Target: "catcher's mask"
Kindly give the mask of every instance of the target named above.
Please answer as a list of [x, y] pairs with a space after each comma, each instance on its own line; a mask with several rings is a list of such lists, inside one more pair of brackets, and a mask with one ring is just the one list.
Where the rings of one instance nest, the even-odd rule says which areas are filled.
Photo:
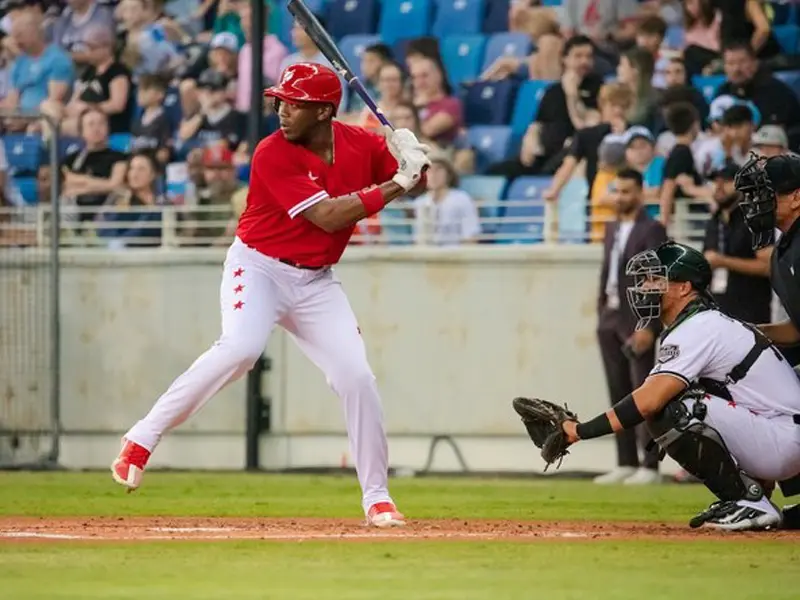
[[704, 298], [711, 300], [708, 290], [712, 274], [710, 266], [703, 254], [688, 246], [671, 241], [667, 241], [654, 250], [648, 250], [637, 254], [630, 259], [626, 266], [626, 275], [633, 278], [633, 286], [628, 287], [627, 295], [630, 306], [638, 318], [636, 326], [637, 331], [646, 327], [652, 322], [661, 319], [662, 297], [667, 290], [670, 281], [691, 283], [693, 288]]
[[737, 173], [734, 180], [735, 189], [743, 195], [739, 204], [742, 210], [746, 223], [752, 234], [754, 251], [774, 244], [774, 235], [776, 224], [776, 196], [774, 186], [766, 169], [767, 158], [752, 153], [748, 160]]

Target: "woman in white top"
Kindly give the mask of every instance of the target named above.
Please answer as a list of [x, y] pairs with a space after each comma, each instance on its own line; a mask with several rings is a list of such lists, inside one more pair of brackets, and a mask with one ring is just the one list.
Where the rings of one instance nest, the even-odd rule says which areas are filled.
[[431, 165], [427, 173], [427, 192], [419, 197], [414, 202], [415, 221], [414, 228], [414, 236], [417, 244], [448, 245], [476, 242], [481, 231], [477, 206], [466, 192], [458, 189], [458, 176], [452, 164], [444, 155], [433, 155], [431, 159]]

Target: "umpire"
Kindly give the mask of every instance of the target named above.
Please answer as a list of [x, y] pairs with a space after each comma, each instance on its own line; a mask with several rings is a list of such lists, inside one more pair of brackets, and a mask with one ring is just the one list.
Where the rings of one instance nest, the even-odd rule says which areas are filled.
[[[782, 233], [771, 255], [770, 278], [772, 287], [785, 309], [789, 319], [779, 323], [758, 325], [760, 329], [777, 345], [793, 366], [800, 366], [800, 156], [791, 152], [767, 158], [754, 154], [735, 176], [735, 188], [744, 195], [740, 203], [747, 224], [753, 234], [754, 251], [773, 244], [776, 229]], [[784, 528], [800, 529], [800, 504], [784, 509]], [[800, 473], [790, 480], [779, 483], [785, 496], [800, 495]], [[795, 416], [795, 420], [800, 427], [800, 416]]]

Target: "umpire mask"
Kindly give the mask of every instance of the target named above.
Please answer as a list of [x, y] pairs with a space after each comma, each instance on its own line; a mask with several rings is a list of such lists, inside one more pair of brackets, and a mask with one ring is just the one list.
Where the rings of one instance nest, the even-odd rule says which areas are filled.
[[774, 187], [766, 168], [767, 159], [752, 153], [748, 160], [737, 173], [734, 180], [735, 189], [743, 195], [740, 204], [746, 223], [752, 234], [754, 251], [766, 247], [774, 243], [774, 235], [776, 224], [776, 197]]
[[668, 270], [654, 250], [648, 250], [635, 255], [628, 262], [626, 266], [626, 275], [633, 278], [634, 285], [627, 288], [626, 292], [630, 306], [637, 318], [636, 332], [649, 326], [651, 322], [659, 320], [661, 313], [661, 303], [663, 294], [667, 291], [668, 283]]

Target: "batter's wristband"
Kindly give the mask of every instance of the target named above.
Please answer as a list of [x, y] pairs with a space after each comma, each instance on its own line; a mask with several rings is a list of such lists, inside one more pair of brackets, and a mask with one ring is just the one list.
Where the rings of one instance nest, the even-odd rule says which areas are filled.
[[380, 188], [377, 187], [372, 189], [359, 191], [357, 194], [365, 208], [366, 216], [370, 216], [376, 214], [384, 208], [386, 204], [383, 194]]
[[600, 437], [613, 433], [613, 429], [609, 419], [605, 413], [603, 413], [590, 421], [583, 423], [579, 423], [576, 427], [576, 433], [579, 439], [584, 440]]

